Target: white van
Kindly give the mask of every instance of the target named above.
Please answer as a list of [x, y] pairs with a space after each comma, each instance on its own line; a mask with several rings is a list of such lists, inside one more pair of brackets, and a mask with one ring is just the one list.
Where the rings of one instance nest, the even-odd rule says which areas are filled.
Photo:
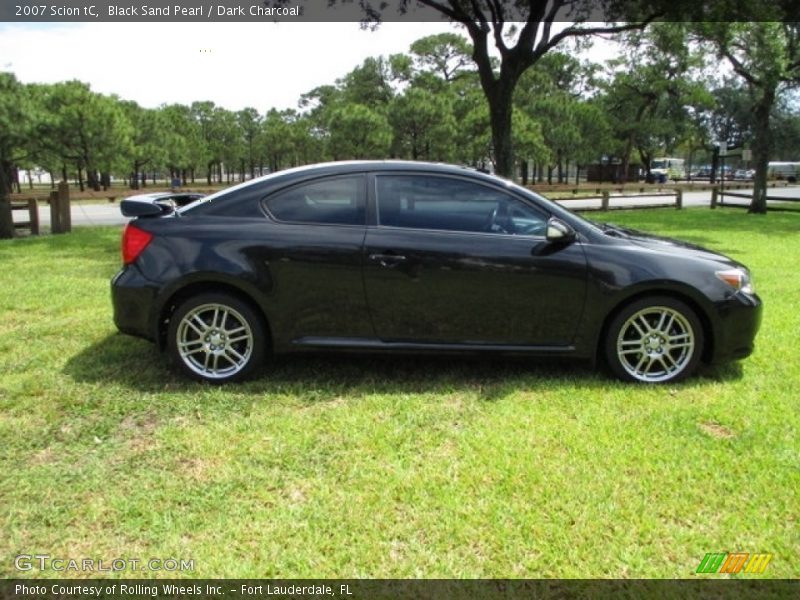
[[665, 183], [667, 179], [675, 181], [683, 179], [686, 179], [685, 164], [684, 159], [667, 157], [656, 158], [651, 161], [651, 168], [650, 172], [655, 180], [661, 183]]
[[798, 175], [798, 170], [800, 170], [800, 162], [768, 162], [768, 178], [772, 179], [785, 180], [791, 183], [796, 183]]

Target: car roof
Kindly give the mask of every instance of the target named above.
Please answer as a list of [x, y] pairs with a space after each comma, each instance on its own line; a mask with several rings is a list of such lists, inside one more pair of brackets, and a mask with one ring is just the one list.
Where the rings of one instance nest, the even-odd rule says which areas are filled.
[[464, 175], [479, 178], [491, 183], [511, 186], [513, 182], [480, 171], [472, 167], [420, 161], [396, 160], [351, 160], [319, 163], [290, 168], [258, 177], [224, 189], [204, 197], [203, 202], [210, 201], [234, 191], [255, 186], [265, 186], [290, 184], [294, 182], [321, 176], [374, 171], [410, 171], [445, 174]]

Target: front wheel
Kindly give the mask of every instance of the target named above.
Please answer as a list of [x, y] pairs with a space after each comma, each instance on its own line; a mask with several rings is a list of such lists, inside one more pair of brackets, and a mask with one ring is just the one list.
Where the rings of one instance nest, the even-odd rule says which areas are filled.
[[634, 302], [624, 308], [610, 323], [605, 341], [605, 355], [610, 368], [619, 377], [624, 380], [648, 383], [661, 383], [674, 382], [689, 376], [697, 368], [702, 354], [704, 339], [702, 326], [695, 312], [683, 302], [670, 297], [649, 297]]
[[265, 327], [260, 317], [251, 306], [235, 297], [225, 293], [204, 293], [189, 299], [179, 306], [171, 318], [168, 333], [168, 349], [173, 363], [184, 373], [192, 378], [217, 384], [244, 379], [250, 376], [263, 361], [266, 336]]

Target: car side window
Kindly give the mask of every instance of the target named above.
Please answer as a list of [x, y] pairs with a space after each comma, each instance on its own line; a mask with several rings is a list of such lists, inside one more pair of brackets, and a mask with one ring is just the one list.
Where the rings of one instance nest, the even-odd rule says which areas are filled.
[[289, 222], [321, 224], [364, 225], [366, 213], [365, 207], [364, 178], [360, 175], [324, 179], [299, 185], [277, 193], [265, 200], [266, 209], [276, 220]]
[[470, 232], [483, 232], [516, 235], [544, 235], [547, 218], [545, 214], [499, 190], [457, 178], [403, 175], [382, 175], [377, 178], [376, 190], [379, 225], [399, 227]]

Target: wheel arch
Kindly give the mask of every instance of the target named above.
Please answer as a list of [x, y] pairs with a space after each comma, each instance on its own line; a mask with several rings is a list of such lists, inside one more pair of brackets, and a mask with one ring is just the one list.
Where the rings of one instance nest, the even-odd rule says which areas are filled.
[[594, 361], [599, 362], [605, 362], [603, 347], [610, 325], [616, 316], [629, 305], [649, 296], [665, 296], [683, 302], [693, 310], [700, 321], [703, 331], [703, 346], [701, 359], [704, 363], [708, 363], [714, 355], [714, 333], [712, 323], [708, 311], [690, 294], [678, 289], [665, 287], [661, 288], [657, 287], [639, 290], [619, 300], [607, 314], [604, 320], [598, 336], [595, 342], [595, 348]]
[[172, 291], [160, 306], [155, 323], [155, 337], [159, 350], [165, 351], [170, 318], [176, 309], [186, 300], [199, 294], [211, 292], [226, 293], [249, 305], [261, 319], [268, 337], [266, 341], [270, 349], [272, 345], [273, 333], [271, 326], [271, 320], [261, 304], [256, 299], [253, 294], [238, 286], [226, 281], [210, 279], [202, 279], [188, 282]]

